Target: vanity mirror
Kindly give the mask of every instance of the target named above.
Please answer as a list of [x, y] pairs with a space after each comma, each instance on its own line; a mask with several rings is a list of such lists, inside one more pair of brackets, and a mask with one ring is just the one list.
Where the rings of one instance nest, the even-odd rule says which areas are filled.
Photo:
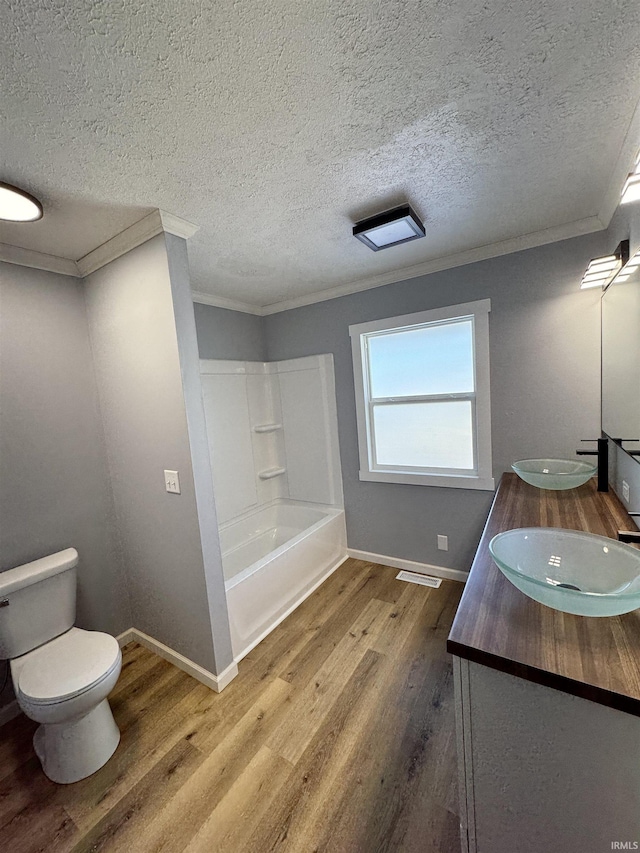
[[605, 290], [602, 297], [602, 431], [615, 440], [622, 440], [622, 448], [640, 462], [640, 382], [640, 270], [636, 267], [629, 276], [616, 281]]

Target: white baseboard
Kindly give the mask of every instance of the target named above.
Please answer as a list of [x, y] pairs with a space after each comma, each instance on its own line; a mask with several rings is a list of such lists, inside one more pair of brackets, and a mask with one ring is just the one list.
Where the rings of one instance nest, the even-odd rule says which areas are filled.
[[0, 709], [0, 726], [1, 726], [18, 716], [22, 712], [16, 700], [12, 700], [11, 702], [1, 708]]
[[214, 691], [221, 692], [235, 677], [238, 673], [237, 661], [233, 661], [221, 674], [215, 675], [202, 667], [159, 641], [135, 628], [131, 628], [118, 635], [117, 639], [121, 647], [132, 641], [137, 642], [193, 677]]
[[465, 583], [468, 577], [468, 572], [399, 558], [348, 548], [347, 550], [348, 556], [356, 559], [379, 564], [420, 574], [425, 574], [451, 580], [459, 581]]
[[349, 552], [341, 557], [307, 590], [272, 624], [254, 640], [239, 654], [234, 659], [236, 665], [273, 631], [282, 622], [314, 592], [350, 557]]

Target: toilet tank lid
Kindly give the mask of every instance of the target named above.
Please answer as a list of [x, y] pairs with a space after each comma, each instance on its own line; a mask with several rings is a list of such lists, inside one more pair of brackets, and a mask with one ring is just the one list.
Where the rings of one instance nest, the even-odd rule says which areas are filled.
[[69, 548], [62, 551], [0, 573], [0, 597], [8, 595], [18, 590], [75, 567], [78, 562], [78, 552], [73, 548]]

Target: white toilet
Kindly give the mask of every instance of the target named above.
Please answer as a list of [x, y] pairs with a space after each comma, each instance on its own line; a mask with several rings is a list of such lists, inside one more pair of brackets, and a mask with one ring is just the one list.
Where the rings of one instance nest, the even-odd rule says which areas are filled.
[[18, 704], [27, 716], [41, 724], [34, 735], [34, 747], [46, 775], [56, 783], [72, 783], [91, 775], [106, 763], [117, 747], [120, 736], [107, 699], [120, 674], [122, 657], [118, 643], [111, 635], [75, 628], [77, 551], [71, 548], [0, 574], [0, 659], [9, 660]]

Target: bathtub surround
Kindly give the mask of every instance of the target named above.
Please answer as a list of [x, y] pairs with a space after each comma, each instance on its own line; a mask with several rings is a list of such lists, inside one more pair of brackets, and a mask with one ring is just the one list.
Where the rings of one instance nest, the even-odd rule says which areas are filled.
[[347, 558], [333, 363], [332, 355], [319, 355], [272, 363], [243, 361], [201, 360], [200, 368], [217, 511], [233, 653], [236, 663], [281, 622]]
[[330, 354], [270, 363], [212, 360], [200, 360], [202, 387], [208, 430], [218, 517], [220, 524], [280, 498], [337, 506], [343, 506], [342, 482], [337, 427], [333, 358]]
[[[132, 624], [132, 615], [116, 532], [103, 434], [92, 362], [82, 283], [75, 278], [0, 262], [0, 572], [74, 545], [79, 550], [77, 620], [78, 627], [117, 634]], [[8, 687], [0, 698], [0, 720], [14, 693]], [[17, 711], [14, 705], [7, 710], [8, 715]]]

